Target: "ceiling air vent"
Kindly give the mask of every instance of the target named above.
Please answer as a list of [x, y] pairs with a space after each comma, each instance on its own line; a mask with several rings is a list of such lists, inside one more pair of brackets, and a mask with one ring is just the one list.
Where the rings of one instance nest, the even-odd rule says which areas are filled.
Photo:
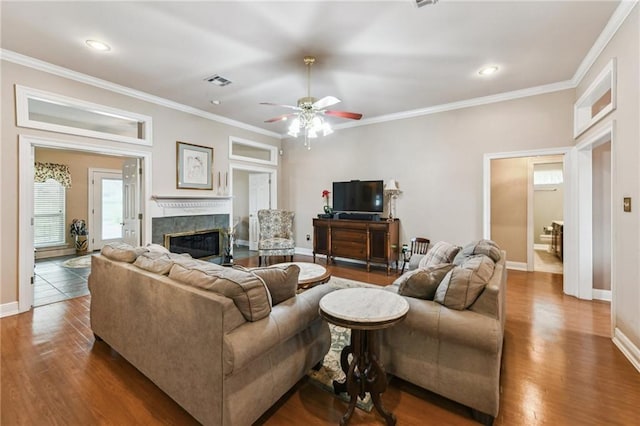
[[412, 0], [415, 1], [415, 5], [418, 7], [422, 7], [424, 6], [436, 4], [439, 0]]
[[216, 85], [222, 87], [228, 85], [232, 83], [231, 81], [225, 78], [218, 75], [214, 75], [210, 77], [205, 79], [208, 82]]

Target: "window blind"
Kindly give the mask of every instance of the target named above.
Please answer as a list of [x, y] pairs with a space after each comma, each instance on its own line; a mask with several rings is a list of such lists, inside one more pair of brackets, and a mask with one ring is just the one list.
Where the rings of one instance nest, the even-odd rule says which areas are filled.
[[65, 188], [58, 182], [52, 179], [48, 179], [44, 182], [34, 182], [34, 246], [38, 248], [65, 244], [66, 229], [65, 222]]

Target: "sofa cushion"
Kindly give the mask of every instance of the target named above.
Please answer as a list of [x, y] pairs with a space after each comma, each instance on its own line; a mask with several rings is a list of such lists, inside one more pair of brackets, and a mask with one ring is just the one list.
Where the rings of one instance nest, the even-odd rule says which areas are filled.
[[470, 258], [460, 266], [455, 266], [444, 278], [438, 287], [435, 294], [434, 301], [453, 309], [461, 310], [466, 309], [473, 304], [491, 278], [495, 264], [488, 256], [478, 255]]
[[138, 267], [147, 271], [163, 275], [167, 275], [172, 267], [174, 262], [168, 253], [163, 253], [159, 251], [150, 251], [139, 255], [133, 264]]
[[271, 295], [273, 305], [276, 305], [283, 301], [296, 296], [296, 294], [300, 269], [298, 265], [292, 264], [291, 265], [260, 268], [255, 268], [249, 269], [252, 273], [260, 277], [265, 283]]
[[115, 242], [104, 245], [101, 250], [101, 254], [108, 258], [112, 260], [121, 261], [125, 262], [130, 263], [134, 262], [140, 254], [150, 251], [145, 247], [134, 247], [128, 244], [119, 242]]
[[[398, 294], [411, 297], [427, 300], [433, 300], [436, 290], [438, 286], [445, 276], [454, 266], [453, 264], [441, 264], [426, 268], [414, 270], [404, 274], [399, 279], [403, 280], [399, 283]], [[399, 281], [397, 279], [394, 284]]]
[[167, 248], [162, 245], [153, 243], [149, 243], [151, 244], [147, 244], [146, 248], [151, 252], [157, 252], [162, 253], [169, 254], [170, 252]]
[[435, 244], [420, 261], [419, 268], [425, 268], [431, 266], [442, 264], [451, 263], [460, 250], [460, 247], [443, 241], [440, 241]]
[[159, 250], [150, 250], [150, 251], [143, 253], [137, 258], [133, 264], [138, 267], [147, 271], [167, 276], [171, 268], [176, 261], [180, 262], [185, 259], [185, 255], [161, 251]]
[[255, 275], [242, 271], [230, 268], [222, 268], [218, 270], [211, 270], [205, 271], [198, 269], [190, 269], [176, 262], [169, 272], [169, 277], [185, 284], [195, 286], [206, 290], [215, 292], [231, 299], [247, 321], [257, 321], [269, 315], [271, 311], [271, 300], [269, 292], [263, 281]]
[[498, 245], [494, 241], [485, 239], [473, 242], [467, 245], [458, 253], [453, 261], [454, 265], [461, 265], [465, 258], [475, 255], [482, 254], [490, 257], [495, 263], [499, 260], [501, 255], [501, 251]]

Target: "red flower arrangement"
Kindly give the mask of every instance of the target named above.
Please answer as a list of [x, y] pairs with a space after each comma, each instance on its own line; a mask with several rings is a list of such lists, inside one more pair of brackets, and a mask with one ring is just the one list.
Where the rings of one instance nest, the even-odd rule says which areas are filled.
[[330, 191], [329, 191], [325, 189], [325, 190], [322, 191], [322, 197], [326, 200], [326, 204], [324, 208], [325, 213], [331, 213], [331, 209], [329, 206], [329, 197]]

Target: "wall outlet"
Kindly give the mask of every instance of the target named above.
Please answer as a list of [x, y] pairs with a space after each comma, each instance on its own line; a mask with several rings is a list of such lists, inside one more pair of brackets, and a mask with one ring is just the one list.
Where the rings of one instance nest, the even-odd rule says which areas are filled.
[[309, 241], [310, 241], [310, 234], [306, 234], [306, 240]]

